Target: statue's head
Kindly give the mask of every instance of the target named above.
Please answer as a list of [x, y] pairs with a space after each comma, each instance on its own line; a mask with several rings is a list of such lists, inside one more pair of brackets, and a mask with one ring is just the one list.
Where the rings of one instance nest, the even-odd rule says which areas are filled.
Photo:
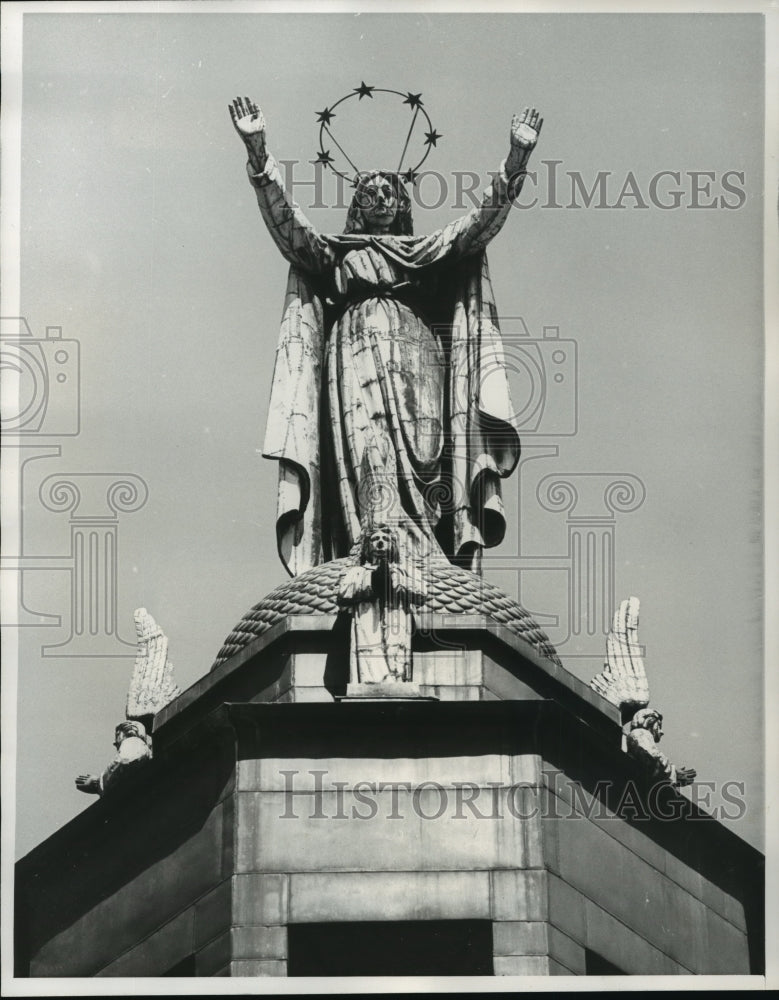
[[126, 738], [131, 737], [138, 737], [146, 742], [147, 736], [145, 727], [141, 722], [130, 720], [117, 725], [115, 731], [115, 740], [114, 744], [117, 749]]
[[636, 729], [643, 728], [651, 732], [656, 742], [659, 742], [663, 735], [662, 725], [663, 717], [657, 710], [645, 708], [637, 712], [631, 721], [631, 731]]
[[361, 562], [365, 563], [369, 561], [375, 564], [397, 562], [399, 557], [398, 543], [396, 533], [388, 524], [378, 523], [363, 535], [363, 548]]
[[413, 235], [413, 225], [411, 211], [411, 202], [405, 186], [399, 174], [386, 171], [374, 170], [360, 175], [348, 213], [344, 233], [349, 234], [354, 233], [408, 235]]

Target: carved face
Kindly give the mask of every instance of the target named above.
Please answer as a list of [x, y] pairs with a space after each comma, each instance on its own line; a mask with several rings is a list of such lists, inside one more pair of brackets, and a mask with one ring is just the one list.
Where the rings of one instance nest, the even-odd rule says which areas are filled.
[[390, 559], [394, 545], [394, 539], [392, 531], [387, 526], [379, 526], [372, 531], [369, 540], [369, 551], [371, 560], [375, 562], [387, 561]]
[[139, 723], [129, 722], [120, 724], [115, 731], [115, 737], [114, 746], [118, 749], [123, 741], [130, 736], [143, 738], [145, 734], [145, 728]]
[[379, 175], [370, 178], [360, 185], [358, 194], [359, 202], [367, 232], [376, 233], [387, 232], [393, 224], [398, 208], [398, 202], [394, 187], [390, 180], [383, 176]]
[[659, 743], [663, 735], [662, 724], [662, 719], [655, 717], [650, 721], [649, 729], [654, 738], [655, 742]]

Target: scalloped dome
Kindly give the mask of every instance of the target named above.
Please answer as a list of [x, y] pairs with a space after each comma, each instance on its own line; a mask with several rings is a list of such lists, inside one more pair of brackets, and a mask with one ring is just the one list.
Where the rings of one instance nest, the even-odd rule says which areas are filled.
[[[425, 602], [418, 610], [438, 614], [485, 614], [500, 624], [507, 625], [528, 642], [542, 655], [560, 666], [559, 656], [544, 632], [521, 605], [498, 588], [474, 573], [446, 562], [430, 564], [428, 571], [428, 589]], [[289, 615], [319, 614], [330, 615], [339, 613], [336, 598], [339, 582], [344, 569], [353, 562], [346, 557], [319, 565], [281, 584], [246, 613], [226, 639], [215, 660], [212, 669], [240, 651], [246, 645]]]

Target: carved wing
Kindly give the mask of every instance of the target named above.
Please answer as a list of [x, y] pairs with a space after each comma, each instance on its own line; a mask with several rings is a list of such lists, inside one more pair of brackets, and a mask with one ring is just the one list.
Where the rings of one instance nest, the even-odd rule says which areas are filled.
[[138, 647], [133, 674], [127, 698], [126, 718], [136, 720], [158, 712], [180, 694], [180, 689], [175, 682], [172, 663], [167, 659], [168, 640], [157, 623], [144, 607], [135, 611], [134, 616]]
[[649, 704], [649, 688], [637, 635], [640, 601], [635, 596], [621, 602], [615, 613], [611, 630], [607, 638], [607, 657], [603, 671], [591, 680], [590, 685], [596, 692], [621, 709], [630, 708], [636, 710]]

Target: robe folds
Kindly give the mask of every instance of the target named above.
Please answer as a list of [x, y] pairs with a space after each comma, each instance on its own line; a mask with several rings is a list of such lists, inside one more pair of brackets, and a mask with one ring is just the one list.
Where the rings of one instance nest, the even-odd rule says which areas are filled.
[[500, 483], [517, 465], [521, 445], [514, 421], [499, 327], [484, 247], [500, 229], [511, 206], [511, 187], [503, 167], [477, 208], [431, 236], [319, 235], [287, 195], [275, 162], [270, 156], [262, 173], [249, 173], [265, 223], [290, 266], [275, 365], [263, 455], [279, 462], [277, 537], [280, 558], [292, 576], [327, 560], [350, 554], [369, 521], [392, 523], [417, 539], [416, 551], [479, 570], [482, 549], [500, 543], [506, 530]]

